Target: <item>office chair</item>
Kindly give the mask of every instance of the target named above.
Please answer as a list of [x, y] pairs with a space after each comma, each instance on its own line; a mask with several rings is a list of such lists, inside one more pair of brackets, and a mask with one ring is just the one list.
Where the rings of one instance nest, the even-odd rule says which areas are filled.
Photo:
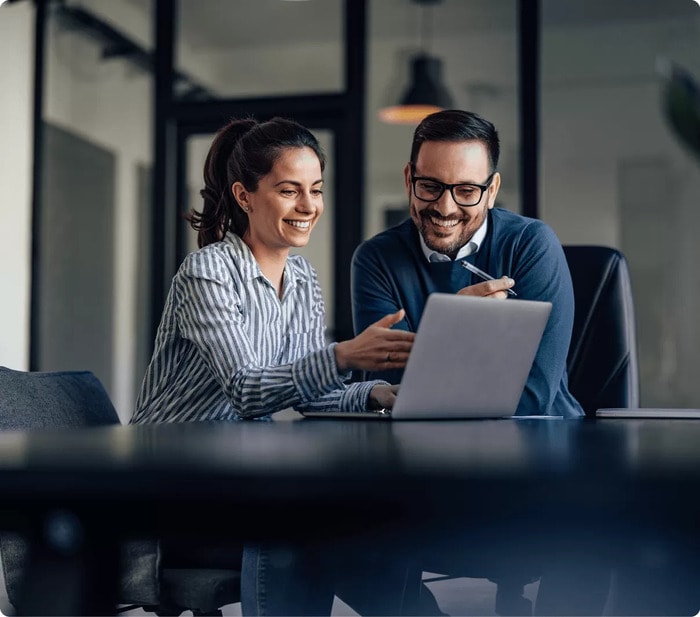
[[594, 417], [596, 409], [604, 407], [639, 407], [639, 374], [634, 309], [628, 265], [624, 255], [618, 250], [602, 246], [567, 245], [563, 247], [571, 274], [575, 299], [575, 316], [567, 363], [567, 369], [570, 391], [581, 404], [587, 417]]
[[[639, 387], [638, 360], [634, 311], [629, 271], [625, 256], [618, 250], [602, 246], [568, 246], [563, 247], [571, 275], [575, 301], [575, 313], [570, 346], [567, 361], [567, 373], [570, 391], [582, 405], [587, 417], [595, 417], [595, 410], [602, 407], [639, 407]], [[471, 578], [478, 575], [472, 571], [428, 578], [424, 582], [463, 577]], [[497, 607], [499, 614], [522, 611], [527, 613], [529, 607], [523, 606]], [[546, 591], [537, 598], [539, 610], [550, 601]], [[601, 579], [597, 592], [602, 603], [606, 594], [605, 581]], [[419, 598], [419, 606], [430, 599]]]
[[[0, 367], [0, 430], [31, 430], [54, 427], [88, 427], [120, 424], [120, 420], [105, 389], [97, 378], [89, 371], [43, 372], [22, 372]], [[178, 615], [189, 610], [195, 615], [221, 615], [220, 607], [240, 601], [240, 570], [160, 567], [159, 551], [155, 541], [134, 541], [125, 542], [122, 551], [122, 568], [120, 580], [119, 601], [123, 605], [118, 612], [139, 608], [157, 615]], [[28, 544], [21, 534], [1, 532], [0, 537], [0, 549], [8, 599], [15, 607], [22, 603], [22, 581], [27, 564]], [[59, 610], [56, 614], [71, 614]]]

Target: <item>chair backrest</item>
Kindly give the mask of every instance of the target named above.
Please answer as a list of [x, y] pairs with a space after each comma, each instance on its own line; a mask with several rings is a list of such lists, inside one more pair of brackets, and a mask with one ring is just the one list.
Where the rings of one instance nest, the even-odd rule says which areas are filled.
[[119, 417], [107, 393], [99, 380], [89, 371], [37, 372], [26, 372], [0, 367], [0, 430], [27, 430], [62, 427], [81, 427], [116, 424], [120, 423]]
[[[84, 427], [119, 424], [120, 420], [107, 392], [94, 374], [88, 371], [40, 372], [23, 372], [0, 367], [0, 430], [30, 430], [54, 427]], [[189, 609], [195, 614], [215, 614], [217, 608], [240, 600], [240, 568], [228, 570], [200, 568], [160, 569], [160, 554], [156, 540], [146, 538], [127, 541], [122, 545], [122, 568], [119, 591], [120, 603], [139, 605], [157, 614], [178, 614]], [[20, 597], [23, 580], [27, 565], [28, 547], [26, 540], [21, 535], [0, 530], [0, 551], [8, 598], [15, 608]]]
[[[5, 367], [0, 367], [0, 430], [31, 430], [66, 427], [70, 428], [120, 424], [120, 419], [104, 387], [91, 371], [33, 372], [16, 371]], [[29, 547], [23, 535], [0, 531], [0, 552], [7, 595], [10, 602], [17, 607], [26, 570]]]
[[563, 247], [571, 274], [575, 299], [575, 315], [572, 337], [568, 357], [568, 375], [570, 391], [581, 404], [587, 416], [594, 417], [596, 409], [603, 407], [639, 407], [639, 384], [638, 355], [633, 301], [629, 271], [625, 257], [619, 250], [602, 246], [568, 246]]

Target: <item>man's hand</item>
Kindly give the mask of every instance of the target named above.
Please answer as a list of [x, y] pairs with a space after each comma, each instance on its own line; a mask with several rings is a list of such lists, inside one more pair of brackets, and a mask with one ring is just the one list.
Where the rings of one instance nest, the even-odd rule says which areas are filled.
[[514, 280], [506, 276], [497, 279], [480, 282], [460, 289], [456, 294], [460, 295], [477, 296], [498, 299], [506, 299], [508, 295], [506, 290], [513, 287], [515, 283]]
[[394, 330], [390, 327], [404, 319], [405, 311], [401, 309], [395, 313], [387, 315], [370, 326], [353, 339], [338, 343], [335, 347], [336, 362], [340, 372], [354, 369], [374, 371], [393, 369], [400, 369], [405, 367], [415, 334], [402, 330]]

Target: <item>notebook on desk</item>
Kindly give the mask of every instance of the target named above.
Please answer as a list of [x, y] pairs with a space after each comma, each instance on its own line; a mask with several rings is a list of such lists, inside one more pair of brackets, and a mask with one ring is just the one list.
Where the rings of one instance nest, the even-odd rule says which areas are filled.
[[[551, 303], [515, 299], [499, 300], [440, 293], [429, 295], [401, 382], [396, 401], [390, 417], [395, 420], [408, 419], [479, 418], [511, 416], [515, 413], [551, 310]], [[331, 417], [359, 418], [383, 418], [375, 414], [337, 413]], [[305, 416], [330, 417], [327, 413], [310, 414]]]
[[700, 419], [700, 409], [682, 408], [601, 408], [596, 411], [596, 417], [601, 418], [647, 418], [670, 419]]

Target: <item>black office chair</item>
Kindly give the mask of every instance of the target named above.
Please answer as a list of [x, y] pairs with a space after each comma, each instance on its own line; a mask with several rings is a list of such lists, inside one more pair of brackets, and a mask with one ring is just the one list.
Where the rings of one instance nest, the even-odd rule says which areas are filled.
[[[587, 417], [594, 417], [596, 409], [603, 407], [639, 407], [639, 386], [638, 363], [634, 310], [629, 271], [626, 260], [619, 250], [602, 246], [570, 246], [563, 247], [571, 274], [575, 300], [575, 314], [567, 365], [567, 369], [570, 391], [582, 405]], [[514, 598], [505, 599], [511, 606], [498, 606], [499, 598], [497, 594], [497, 610], [501, 614], [527, 612], [527, 604], [512, 606]], [[476, 572], [465, 572], [433, 577], [423, 582], [453, 578], [478, 576]], [[596, 591], [601, 597], [600, 602], [604, 603], [605, 581], [601, 581]], [[546, 604], [549, 600], [545, 591], [544, 598], [538, 595], [538, 602]], [[418, 603], [432, 602], [423, 592]], [[499, 585], [498, 594], [503, 591]]]
[[[105, 389], [97, 378], [89, 371], [43, 372], [22, 372], [0, 367], [0, 430], [30, 430], [61, 427], [87, 427], [119, 424], [120, 420]], [[195, 615], [221, 615], [220, 607], [240, 601], [240, 570], [160, 567], [158, 548], [155, 541], [135, 541], [126, 542], [122, 551], [122, 568], [119, 593], [120, 612], [138, 607], [158, 615], [178, 615], [189, 610]], [[2, 532], [0, 536], [0, 549], [8, 599], [16, 607], [21, 600], [23, 577], [26, 568], [28, 547], [25, 538], [16, 533]]]
[[570, 391], [581, 404], [587, 416], [594, 417], [596, 409], [604, 407], [639, 407], [639, 376], [634, 307], [628, 266], [624, 255], [618, 250], [604, 246], [568, 245], [563, 247], [571, 274], [575, 299], [575, 315], [567, 367]]

